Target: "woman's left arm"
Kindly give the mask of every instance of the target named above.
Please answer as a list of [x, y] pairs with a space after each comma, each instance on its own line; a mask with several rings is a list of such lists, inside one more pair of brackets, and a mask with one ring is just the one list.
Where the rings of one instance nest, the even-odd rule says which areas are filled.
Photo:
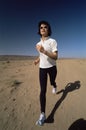
[[42, 53], [55, 60], [57, 60], [58, 56], [58, 51], [53, 52], [49, 52], [45, 50], [43, 46], [37, 45], [36, 48], [38, 51]]
[[43, 53], [49, 57], [55, 60], [59, 59], [58, 58], [58, 51], [53, 52], [49, 52], [45, 50], [44, 51]]

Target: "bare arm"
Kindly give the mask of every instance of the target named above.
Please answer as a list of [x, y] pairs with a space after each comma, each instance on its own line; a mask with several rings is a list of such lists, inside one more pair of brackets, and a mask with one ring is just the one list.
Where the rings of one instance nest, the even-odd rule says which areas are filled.
[[58, 51], [53, 52], [49, 52], [45, 50], [43, 46], [41, 46], [37, 45], [36, 48], [38, 51], [42, 53], [55, 60], [57, 60], [58, 56]]
[[40, 59], [39, 56], [34, 62], [35, 66], [36, 65], [39, 63]]
[[44, 52], [43, 53], [49, 57], [55, 60], [57, 60], [58, 56], [58, 52], [57, 51], [53, 52], [49, 52], [44, 50]]

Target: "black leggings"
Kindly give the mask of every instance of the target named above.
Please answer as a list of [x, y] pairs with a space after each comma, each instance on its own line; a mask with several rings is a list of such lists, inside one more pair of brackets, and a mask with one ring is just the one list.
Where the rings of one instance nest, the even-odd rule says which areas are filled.
[[42, 68], [39, 69], [39, 73], [40, 87], [40, 100], [41, 112], [44, 112], [45, 114], [46, 101], [46, 97], [47, 83], [47, 76], [49, 73], [50, 82], [52, 86], [56, 88], [56, 82], [55, 81], [57, 73], [57, 69], [56, 66], [52, 66], [54, 67], [42, 69]]

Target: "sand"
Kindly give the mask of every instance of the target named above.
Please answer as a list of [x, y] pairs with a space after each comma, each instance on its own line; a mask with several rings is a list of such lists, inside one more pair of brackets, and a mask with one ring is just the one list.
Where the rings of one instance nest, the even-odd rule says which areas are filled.
[[57, 94], [52, 94], [52, 87], [50, 83], [48, 78], [47, 92], [46, 96], [47, 100], [46, 109], [46, 119], [47, 117], [46, 123], [42, 126], [36, 126], [35, 123], [39, 117], [40, 112], [39, 99], [39, 95], [40, 89], [39, 84], [38, 73], [39, 69], [38, 64], [36, 67], [33, 63], [33, 60], [30, 59], [26, 60], [20, 60], [17, 59], [13, 60], [6, 60], [0, 61], [0, 130], [79, 130], [86, 130], [86, 59], [61, 59], [57, 60], [58, 74], [56, 80], [56, 81], [58, 85], [58, 89]]

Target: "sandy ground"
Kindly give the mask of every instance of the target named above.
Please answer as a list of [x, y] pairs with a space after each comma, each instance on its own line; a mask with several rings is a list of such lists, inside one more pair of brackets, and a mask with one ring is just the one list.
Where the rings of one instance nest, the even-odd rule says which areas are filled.
[[57, 62], [58, 71], [58, 75], [56, 81], [58, 85], [58, 90], [57, 94], [53, 95], [52, 92], [52, 86], [50, 86], [49, 78], [48, 80], [47, 95], [46, 115], [47, 119], [45, 124], [42, 126], [36, 126], [35, 123], [39, 117], [40, 112], [39, 99], [39, 91], [40, 93], [39, 84], [38, 73], [39, 69], [38, 68], [38, 64], [36, 67], [33, 63], [33, 60], [16, 60], [4, 61], [0, 61], [0, 130], [86, 130], [86, 59], [59, 59]]

